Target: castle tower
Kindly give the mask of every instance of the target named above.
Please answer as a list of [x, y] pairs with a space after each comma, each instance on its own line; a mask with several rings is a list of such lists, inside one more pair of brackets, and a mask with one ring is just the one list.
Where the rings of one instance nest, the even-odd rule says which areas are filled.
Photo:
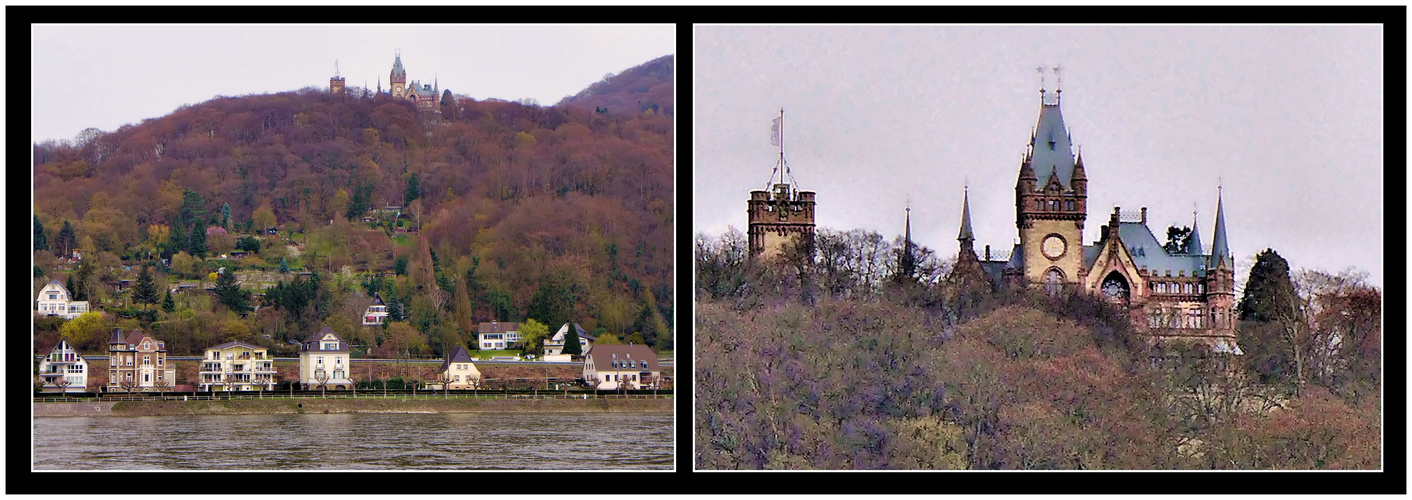
[[1213, 330], [1229, 331], [1233, 337], [1234, 323], [1234, 262], [1230, 255], [1227, 242], [1222, 199], [1218, 189], [1218, 204], [1213, 241], [1213, 248], [1208, 260], [1205, 281], [1205, 287], [1207, 291], [1207, 318]]
[[337, 95], [344, 93], [345, 85], [344, 86], [345, 79], [339, 75], [337, 59], [335, 63], [336, 68], [335, 75], [330, 80], [330, 93]]
[[1080, 282], [1084, 276], [1081, 235], [1086, 216], [1087, 177], [1081, 161], [1076, 160], [1060, 109], [1059, 92], [1055, 91], [1052, 102], [1041, 87], [1041, 108], [1038, 120], [1020, 168], [1016, 188], [1017, 227], [1019, 231], [1023, 279], [1032, 284], [1061, 282], [1066, 284]]
[[391, 71], [390, 78], [391, 94], [396, 97], [406, 97], [407, 93], [407, 89], [406, 85], [407, 79], [405, 70], [400, 59], [400, 51], [396, 51], [395, 61]]
[[801, 246], [807, 249], [812, 249], [815, 227], [815, 192], [803, 191], [788, 183], [775, 183], [770, 191], [752, 190], [747, 210], [749, 222], [748, 233], [750, 256], [772, 258], [778, 256], [793, 246]]
[[773, 258], [795, 248], [801, 248], [812, 258], [815, 227], [815, 193], [811, 191], [802, 191], [792, 182], [786, 182], [785, 177], [790, 171], [783, 154], [783, 112], [781, 108], [780, 117], [775, 120], [772, 143], [780, 147], [779, 160], [771, 177], [771, 182], [775, 181], [774, 173], [779, 173], [778, 182], [773, 183], [770, 190], [751, 190], [747, 209], [749, 256], [754, 257]]

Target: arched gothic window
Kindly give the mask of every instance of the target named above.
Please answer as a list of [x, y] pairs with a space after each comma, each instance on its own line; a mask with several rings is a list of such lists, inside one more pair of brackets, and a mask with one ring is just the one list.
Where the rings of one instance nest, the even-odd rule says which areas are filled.
[[1057, 295], [1062, 289], [1064, 282], [1064, 275], [1058, 268], [1051, 268], [1046, 274], [1044, 280], [1045, 291], [1048, 295], [1053, 296]]
[[1124, 305], [1128, 305], [1130, 294], [1130, 288], [1126, 279], [1120, 274], [1116, 272], [1111, 272], [1104, 280], [1100, 288], [1105, 298], [1114, 303]]

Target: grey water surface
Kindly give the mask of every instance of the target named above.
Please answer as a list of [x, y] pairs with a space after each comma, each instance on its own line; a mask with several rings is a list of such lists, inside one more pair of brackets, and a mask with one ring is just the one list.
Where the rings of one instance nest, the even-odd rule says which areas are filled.
[[673, 415], [663, 413], [446, 413], [442, 414], [310, 414], [116, 417], [48, 417], [33, 419], [33, 470], [400, 470], [404, 469], [487, 470], [670, 470], [673, 466]]

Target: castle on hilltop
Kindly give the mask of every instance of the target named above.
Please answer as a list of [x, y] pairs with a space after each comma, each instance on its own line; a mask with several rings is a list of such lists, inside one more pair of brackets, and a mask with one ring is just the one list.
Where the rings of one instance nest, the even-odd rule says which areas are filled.
[[[1154, 344], [1168, 342], [1203, 345], [1218, 353], [1241, 354], [1235, 335], [1234, 261], [1228, 246], [1223, 204], [1219, 190], [1210, 252], [1205, 250], [1194, 212], [1190, 233], [1171, 232], [1166, 246], [1148, 228], [1146, 206], [1137, 213], [1125, 213], [1116, 205], [1093, 245], [1082, 244], [1082, 233], [1088, 214], [1088, 177], [1081, 153], [1075, 154], [1060, 108], [1061, 89], [1047, 93], [1041, 84], [1039, 116], [1019, 168], [1015, 189], [1016, 225], [1020, 237], [1007, 256], [993, 258], [988, 244], [982, 257], [975, 252], [968, 191], [963, 196], [958, 258], [948, 280], [959, 287], [1031, 287], [1053, 295], [1068, 291], [1089, 293], [1125, 308], [1137, 329], [1147, 333]], [[798, 189], [783, 153], [783, 110], [774, 123], [772, 142], [781, 149], [767, 190], [751, 190], [748, 205], [748, 255], [753, 259], [769, 259], [797, 252], [812, 257], [815, 231], [815, 192]], [[909, 207], [905, 246], [905, 266], [913, 265]]]
[[[375, 96], [387, 96], [411, 101], [421, 110], [440, 113], [440, 106], [441, 90], [437, 81], [430, 85], [422, 84], [415, 79], [409, 85], [407, 79], [407, 73], [400, 58], [400, 51], [397, 50], [390, 74], [389, 83], [391, 88], [385, 93], [382, 88], [380, 78]], [[330, 94], [345, 94], [344, 78], [339, 75], [336, 67], [336, 73], [330, 80]]]
[[1087, 215], [1088, 178], [1081, 153], [1076, 156], [1060, 110], [1061, 89], [1047, 94], [1042, 85], [1039, 119], [1020, 165], [1015, 190], [1016, 224], [1020, 237], [1007, 258], [992, 259], [988, 244], [983, 259], [975, 254], [968, 193], [964, 196], [959, 235], [960, 248], [953, 275], [985, 275], [993, 286], [1026, 286], [1040, 288], [1053, 295], [1067, 289], [1094, 294], [1127, 308], [1135, 324], [1153, 336], [1153, 341], [1180, 340], [1205, 344], [1217, 352], [1240, 354], [1234, 330], [1234, 262], [1228, 247], [1223, 206], [1219, 189], [1211, 251], [1204, 252], [1195, 213], [1190, 234], [1174, 248], [1162, 244], [1148, 228], [1146, 206], [1137, 213], [1125, 213], [1115, 206], [1094, 245], [1083, 245], [1081, 238]]

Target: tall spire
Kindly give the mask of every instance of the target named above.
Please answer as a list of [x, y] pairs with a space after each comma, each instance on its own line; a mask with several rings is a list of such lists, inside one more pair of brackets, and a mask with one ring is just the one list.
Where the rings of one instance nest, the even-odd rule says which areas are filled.
[[1218, 186], [1218, 205], [1216, 217], [1211, 263], [1208, 267], [1215, 268], [1224, 265], [1230, 268], [1234, 269], [1234, 264], [1228, 248], [1226, 232], [1226, 227], [1224, 219], [1222, 197]]
[[967, 186], [963, 195], [963, 211], [960, 232], [958, 236], [958, 241], [960, 241], [963, 251], [971, 250], [974, 239], [971, 221], [969, 213], [968, 188]]
[[910, 257], [912, 251], [911, 249], [910, 222], [910, 203], [906, 208], [905, 237], [905, 250]]
[[1203, 252], [1203, 246], [1199, 235], [1198, 220], [1197, 213], [1194, 206], [1193, 215], [1192, 232], [1189, 238], [1188, 247], [1188, 254], [1193, 255], [1201, 255]]

